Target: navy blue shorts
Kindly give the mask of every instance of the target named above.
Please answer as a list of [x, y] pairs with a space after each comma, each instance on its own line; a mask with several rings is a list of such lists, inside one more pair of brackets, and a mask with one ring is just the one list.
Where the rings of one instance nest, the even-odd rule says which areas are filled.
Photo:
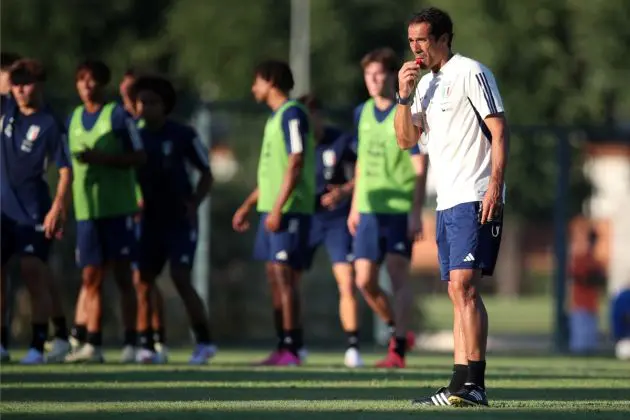
[[403, 256], [407, 258], [411, 258], [412, 244], [408, 237], [408, 214], [404, 213], [398, 214], [371, 214], [361, 213], [354, 242], [354, 255], [356, 260], [361, 259], [365, 259], [379, 263], [383, 261], [386, 254], [394, 254]]
[[310, 215], [290, 213], [284, 214], [281, 221], [280, 229], [276, 232], [268, 232], [265, 227], [265, 221], [267, 217], [267, 213], [261, 213], [259, 224], [256, 236], [253, 255], [254, 259], [269, 262], [276, 262], [286, 264], [296, 270], [302, 270], [305, 265], [305, 256], [308, 246], [308, 237], [310, 229], [311, 219]]
[[194, 261], [198, 235], [198, 227], [187, 220], [174, 221], [167, 223], [157, 220], [142, 218], [139, 224], [139, 237], [138, 264], [140, 269], [150, 270], [155, 273], [160, 273], [168, 260], [171, 267], [178, 266], [188, 268], [192, 268]]
[[617, 293], [613, 298], [611, 302], [610, 309], [611, 318], [610, 323], [613, 337], [615, 340], [630, 339], [630, 289], [626, 289]]
[[499, 251], [501, 241], [503, 221], [501, 217], [494, 221], [481, 225], [479, 221], [479, 210], [482, 202], [471, 202], [460, 204], [451, 208], [436, 212], [436, 238], [441, 276], [442, 280], [448, 281], [450, 271], [456, 269], [481, 269], [482, 275], [489, 276], [493, 274]]
[[1, 263], [3, 267], [10, 259], [13, 255], [30, 256], [34, 256], [46, 262], [50, 251], [51, 241], [45, 237], [43, 226], [41, 224], [35, 225], [31, 225], [21, 224], [14, 220], [2, 214], [0, 223], [1, 249]]
[[304, 269], [308, 270], [311, 268], [317, 249], [323, 244], [327, 251], [331, 263], [350, 263], [354, 260], [353, 251], [353, 239], [347, 227], [347, 215], [343, 213], [337, 216], [331, 218], [329, 214], [325, 213], [317, 213], [313, 216], [310, 230], [308, 247], [305, 256]]
[[99, 266], [111, 261], [120, 260], [128, 260], [135, 261], [137, 249], [136, 229], [133, 215], [77, 221], [76, 244], [76, 264], [81, 268], [88, 266]]

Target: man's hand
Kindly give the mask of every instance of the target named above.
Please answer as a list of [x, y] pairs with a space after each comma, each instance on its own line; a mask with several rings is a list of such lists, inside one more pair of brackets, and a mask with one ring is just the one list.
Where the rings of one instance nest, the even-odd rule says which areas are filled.
[[423, 240], [423, 229], [422, 216], [421, 211], [417, 210], [412, 210], [408, 217], [408, 237], [411, 242], [415, 242]]
[[54, 237], [60, 239], [63, 233], [62, 229], [65, 222], [66, 215], [62, 205], [57, 202], [55, 202], [45, 217], [43, 224], [44, 231], [46, 239], [51, 239]]
[[398, 74], [399, 86], [398, 90], [399, 94], [402, 98], [408, 98], [413, 95], [416, 82], [420, 72], [420, 65], [415, 61], [409, 61], [404, 63], [400, 70]]
[[94, 149], [86, 149], [76, 153], [76, 157], [79, 162], [87, 164], [93, 164], [100, 163], [103, 159], [104, 153]]
[[347, 221], [347, 225], [348, 229], [352, 236], [355, 236], [360, 219], [360, 213], [354, 210], [351, 210]]
[[490, 181], [488, 188], [482, 202], [481, 215], [480, 219], [480, 223], [483, 224], [490, 222], [496, 217], [498, 217], [502, 209], [501, 190], [501, 186], [497, 183], [493, 181]]
[[280, 228], [282, 217], [282, 212], [274, 209], [270, 213], [269, 212], [265, 221], [265, 227], [268, 232], [277, 232]]
[[235, 231], [241, 233], [246, 232], [250, 228], [250, 224], [248, 220], [247, 220], [250, 210], [248, 206], [242, 205], [244, 206], [239, 207], [235, 213], [232, 220], [232, 226]]
[[328, 192], [321, 196], [321, 202], [322, 206], [329, 210], [334, 209], [340, 201], [344, 199], [345, 195], [341, 185], [327, 185]]

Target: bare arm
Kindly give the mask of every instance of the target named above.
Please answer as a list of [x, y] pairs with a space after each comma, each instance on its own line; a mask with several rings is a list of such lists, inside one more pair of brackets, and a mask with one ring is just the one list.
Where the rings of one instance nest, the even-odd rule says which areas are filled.
[[197, 206], [202, 203], [210, 191], [213, 183], [213, 177], [211, 171], [203, 171], [201, 176], [197, 183], [195, 191], [193, 197], [193, 203]]
[[69, 203], [70, 196], [69, 192], [72, 181], [72, 170], [68, 167], [63, 167], [59, 169], [59, 177], [57, 185], [56, 192], [53, 202], [52, 206], [55, 207], [55, 206], [59, 207], [62, 211], [66, 210]]
[[276, 199], [272, 212], [282, 213], [282, 209], [294, 190], [303, 167], [303, 153], [294, 153], [289, 155], [288, 164], [278, 196]]
[[426, 186], [428, 162], [429, 162], [428, 155], [424, 154], [419, 154], [411, 156], [411, 157], [416, 177], [412, 208], [412, 211], [421, 212], [423, 207], [426, 195]]
[[492, 141], [491, 152], [491, 161], [492, 167], [490, 183], [496, 185], [501, 189], [503, 188], [505, 171], [507, 165], [509, 141], [509, 132], [506, 119], [503, 113], [491, 115], [484, 120], [491, 134]]
[[258, 200], [259, 192], [258, 187], [256, 187], [245, 200], [240, 208], [244, 208], [248, 211], [256, 205]]
[[401, 149], [410, 149], [416, 145], [420, 136], [420, 129], [413, 124], [411, 113], [411, 107], [408, 105], [399, 105], [396, 107], [394, 124], [396, 133], [397, 143]]

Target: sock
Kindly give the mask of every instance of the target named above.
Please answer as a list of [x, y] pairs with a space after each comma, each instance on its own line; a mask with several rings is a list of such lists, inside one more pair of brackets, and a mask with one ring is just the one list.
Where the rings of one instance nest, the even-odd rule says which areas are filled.
[[274, 309], [273, 317], [274, 319], [274, 325], [278, 342], [278, 346], [277, 344], [278, 349], [282, 349], [283, 347], [285, 335], [284, 336], [283, 322], [282, 309]]
[[359, 347], [359, 340], [358, 333], [357, 329], [352, 331], [346, 331], [347, 339], [347, 348], [354, 348], [358, 349]]
[[125, 331], [124, 338], [123, 346], [136, 346], [137, 342], [137, 334], [136, 330], [130, 329]]
[[165, 327], [161, 326], [156, 330], [154, 330], [154, 332], [153, 339], [155, 343], [158, 343], [165, 344], [165, 337], [166, 339], [165, 332]]
[[296, 345], [295, 338], [295, 330], [291, 330], [293, 331], [285, 331], [284, 334], [283, 348], [291, 352], [296, 356], [297, 356], [297, 351], [298, 349]]
[[392, 337], [396, 336], [395, 335], [395, 325], [393, 321], [388, 321], [387, 324], [388, 329], [391, 336]]
[[95, 347], [100, 347], [102, 344], [102, 334], [99, 330], [99, 332], [88, 332], [87, 335], [87, 342]]
[[192, 327], [196, 340], [197, 344], [207, 345], [211, 343], [210, 333], [208, 327], [203, 323], [197, 324]]
[[459, 391], [463, 387], [467, 380], [468, 376], [468, 365], [454, 364], [453, 369], [453, 374], [449, 385], [448, 386], [448, 390], [452, 393]]
[[302, 328], [298, 328], [293, 331], [293, 335], [296, 349], [301, 350], [304, 346], [303, 334], [303, 330]]
[[48, 325], [45, 323], [41, 324], [37, 324], [33, 323], [32, 326], [32, 339], [30, 347], [35, 349], [43, 353], [44, 349], [44, 345], [47, 338], [48, 332]]
[[87, 329], [86, 325], [82, 324], [76, 324], [72, 327], [71, 332], [71, 336], [74, 337], [77, 341], [81, 342], [85, 342], [87, 338]]
[[4, 347], [6, 350], [8, 347], [9, 331], [8, 326], [1, 326], [0, 329], [0, 345]]
[[52, 322], [54, 329], [54, 337], [63, 340], [68, 340], [68, 332], [66, 323], [66, 319], [63, 315], [59, 317], [52, 318]]
[[471, 383], [485, 389], [485, 373], [486, 361], [469, 361], [468, 368], [468, 373], [466, 383]]
[[154, 341], [154, 335], [152, 330], [151, 329], [147, 329], [147, 330], [139, 332], [138, 337], [139, 335], [139, 343], [142, 348], [148, 350], [153, 351], [155, 350]]
[[395, 343], [394, 352], [398, 354], [400, 357], [404, 358], [406, 353], [407, 341], [406, 337], [396, 337], [395, 339]]

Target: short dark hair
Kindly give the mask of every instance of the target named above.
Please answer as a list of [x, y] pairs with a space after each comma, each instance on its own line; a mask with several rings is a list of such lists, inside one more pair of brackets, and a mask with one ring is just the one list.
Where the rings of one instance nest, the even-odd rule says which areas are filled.
[[308, 93], [299, 97], [298, 100], [301, 103], [310, 111], [321, 111], [322, 109], [322, 104], [320, 100], [313, 94], [312, 93]]
[[20, 55], [10, 52], [3, 52], [1, 53], [0, 54], [0, 69], [3, 70], [8, 70], [14, 63], [22, 58]]
[[399, 69], [399, 60], [394, 50], [388, 47], [384, 47], [369, 52], [362, 58], [361, 63], [361, 67], [364, 69], [370, 64], [374, 62], [380, 63], [386, 71], [393, 73], [397, 73]]
[[131, 86], [129, 90], [129, 96], [132, 101], [136, 101], [141, 91], [150, 91], [158, 95], [161, 99], [163, 101], [165, 114], [170, 114], [175, 106], [177, 98], [174, 86], [171, 81], [164, 77], [157, 75], [143, 75], [136, 80]]
[[130, 67], [126, 69], [123, 75], [123, 77], [134, 77], [138, 76], [138, 72], [136, 68], [132, 67]]
[[92, 76], [100, 85], [105, 86], [110, 82], [111, 78], [111, 72], [109, 68], [103, 61], [97, 60], [88, 59], [81, 62], [77, 67], [75, 74], [75, 78], [77, 79], [85, 73], [89, 72]]
[[23, 85], [38, 82], [44, 82], [46, 79], [46, 73], [44, 67], [40, 61], [28, 58], [23, 58], [13, 63], [9, 70], [9, 74], [10, 80], [13, 85]]
[[453, 39], [453, 24], [449, 14], [442, 10], [434, 7], [424, 9], [413, 15], [409, 21], [408, 26], [421, 23], [426, 23], [430, 25], [430, 33], [436, 40], [446, 33], [449, 37], [448, 45], [450, 49]]
[[294, 79], [289, 64], [283, 61], [275, 60], [267, 60], [260, 63], [255, 67], [254, 74], [269, 82], [278, 89], [287, 94], [294, 88]]

